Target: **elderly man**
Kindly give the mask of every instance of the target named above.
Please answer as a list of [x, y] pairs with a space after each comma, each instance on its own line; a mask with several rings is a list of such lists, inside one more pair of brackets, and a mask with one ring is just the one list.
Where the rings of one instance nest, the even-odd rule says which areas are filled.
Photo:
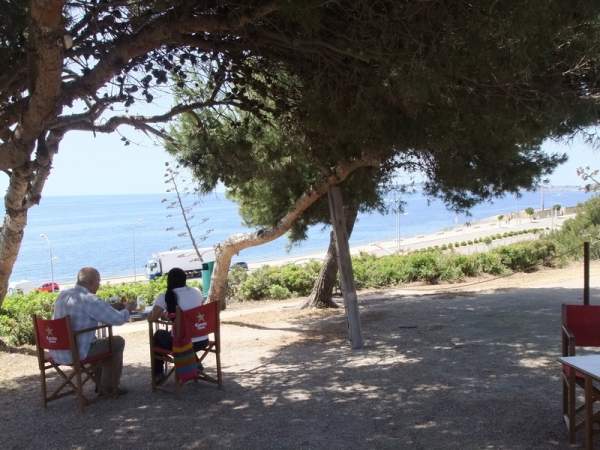
[[[121, 325], [129, 320], [129, 309], [116, 310], [107, 303], [101, 300], [95, 295], [100, 285], [100, 273], [93, 267], [84, 267], [79, 271], [75, 287], [61, 292], [55, 304], [53, 318], [58, 319], [70, 315], [72, 330], [76, 331], [96, 326], [100, 323], [114, 325]], [[109, 394], [117, 396], [127, 392], [119, 386], [122, 367], [123, 353], [125, 343], [123, 337], [113, 335], [111, 344], [113, 354], [111, 358], [101, 363], [99, 394], [104, 395]], [[81, 359], [108, 352], [109, 338], [96, 339], [94, 331], [83, 333], [77, 337], [79, 355]], [[52, 357], [59, 363], [68, 364], [72, 362], [70, 351], [60, 350], [53, 350]]]

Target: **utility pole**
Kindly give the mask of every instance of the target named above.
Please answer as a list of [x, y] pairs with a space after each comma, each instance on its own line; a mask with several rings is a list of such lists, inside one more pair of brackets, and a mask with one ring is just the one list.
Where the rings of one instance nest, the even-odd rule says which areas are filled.
[[143, 219], [139, 219], [133, 224], [132, 229], [132, 244], [133, 264], [134, 282], [138, 281], [137, 280], [136, 258], [136, 228], [137, 226], [143, 224]]
[[397, 252], [400, 253], [401, 248], [401, 244], [400, 223], [400, 218], [401, 214], [400, 207], [400, 201], [398, 201], [398, 208], [396, 225], [397, 245]]
[[50, 263], [51, 272], [52, 292], [54, 292], [54, 277], [53, 260], [53, 256], [52, 247], [50, 241], [48, 237], [45, 233], [43, 233], [39, 236], [45, 240], [48, 246], [49, 251]]

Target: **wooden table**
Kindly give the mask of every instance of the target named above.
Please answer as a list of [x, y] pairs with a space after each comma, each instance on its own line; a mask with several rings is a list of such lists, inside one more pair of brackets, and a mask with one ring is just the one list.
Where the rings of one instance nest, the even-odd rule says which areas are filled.
[[585, 383], [585, 446], [586, 450], [591, 450], [593, 446], [593, 381], [595, 380], [600, 381], [600, 355], [584, 355], [580, 356], [563, 357], [559, 358], [560, 362], [574, 369], [584, 375]]

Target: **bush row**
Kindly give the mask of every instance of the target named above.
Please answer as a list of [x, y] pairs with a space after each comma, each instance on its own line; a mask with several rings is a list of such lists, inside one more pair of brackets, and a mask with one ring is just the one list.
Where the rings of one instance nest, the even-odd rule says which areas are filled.
[[[389, 255], [381, 257], [365, 254], [353, 258], [354, 277], [357, 288], [379, 288], [417, 281], [431, 283], [457, 281], [482, 274], [502, 274], [507, 272], [532, 270], [537, 264], [551, 265], [556, 253], [555, 245], [549, 240], [538, 240], [501, 247], [488, 252], [469, 255], [463, 255], [452, 253], [443, 253], [439, 250], [422, 251], [404, 255]], [[240, 301], [267, 299], [277, 299], [309, 295], [320, 268], [320, 264], [315, 262], [302, 266], [291, 264], [279, 267], [266, 266], [250, 273], [239, 274], [230, 278], [230, 296]]]
[[[59, 293], [49, 293], [33, 291], [27, 294], [18, 294], [7, 296], [0, 311], [0, 336], [6, 336], [9, 344], [15, 345], [34, 344], [33, 325], [31, 317], [34, 314], [47, 318], [51, 317], [54, 303]], [[112, 302], [118, 301], [127, 302], [136, 301], [142, 306], [152, 304], [157, 295], [166, 290], [166, 277], [162, 277], [148, 282], [127, 283], [111, 285], [103, 285], [96, 294], [102, 299]], [[193, 286], [201, 287], [201, 283], [194, 281], [188, 283]]]
[[440, 250], [444, 251], [449, 249], [462, 247], [482, 243], [489, 245], [495, 240], [526, 234], [539, 233], [546, 230], [542, 228], [532, 228], [530, 229], [505, 232], [465, 241], [458, 241], [453, 243], [431, 246], [417, 250], [417, 252], [421, 251], [421, 252], [425, 251]]

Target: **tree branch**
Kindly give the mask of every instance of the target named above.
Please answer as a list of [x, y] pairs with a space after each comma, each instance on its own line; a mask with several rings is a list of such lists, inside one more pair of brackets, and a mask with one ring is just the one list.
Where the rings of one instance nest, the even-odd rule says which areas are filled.
[[231, 105], [232, 101], [208, 101], [197, 102], [186, 104], [176, 105], [168, 111], [162, 114], [151, 116], [139, 116], [132, 115], [112, 117], [102, 124], [95, 124], [92, 119], [93, 115], [87, 113], [80, 115], [75, 115], [65, 116], [54, 124], [53, 129], [61, 129], [65, 131], [73, 130], [96, 131], [94, 132], [109, 133], [115, 131], [120, 125], [128, 125], [141, 130], [149, 131], [156, 134], [154, 129], [146, 125], [150, 123], [162, 123], [167, 122], [177, 115], [196, 109], [207, 107], [223, 105]]

